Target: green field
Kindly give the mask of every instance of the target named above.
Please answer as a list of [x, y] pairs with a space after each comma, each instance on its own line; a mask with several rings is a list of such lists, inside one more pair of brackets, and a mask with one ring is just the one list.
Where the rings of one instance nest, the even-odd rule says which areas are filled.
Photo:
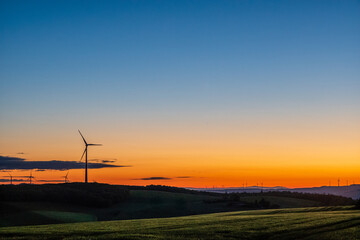
[[318, 207], [314, 208], [305, 208], [270, 210], [256, 210], [209, 214], [183, 217], [128, 220], [66, 224], [59, 224], [36, 226], [0, 228], [0, 239], [7, 239], [126, 239], [260, 239], [331, 239], [335, 240], [344, 239], [360, 239], [360, 211], [352, 209], [352, 207]]
[[207, 204], [203, 201], [215, 200], [220, 198], [204, 195], [199, 195], [180, 193], [164, 192], [160, 191], [130, 190], [130, 197], [127, 201], [113, 205], [114, 206], [103, 208], [93, 208], [71, 204], [51, 202], [0, 202], [0, 227], [9, 226], [48, 224], [108, 220], [136, 219], [143, 218], [151, 218], [181, 216], [237, 210], [227, 206], [226, 203], [216, 203]]
[[281, 208], [309, 207], [318, 206], [317, 202], [301, 199], [273, 196], [251, 196], [241, 197], [240, 202], [232, 203], [221, 201], [222, 197], [194, 194], [147, 190], [131, 190], [129, 199], [125, 201], [106, 208], [93, 208], [71, 204], [51, 202], [39, 202], [35, 201], [23, 202], [0, 202], [0, 227], [64, 223], [113, 220], [139, 219], [146, 218], [174, 217], [210, 213], [249, 210], [249, 207], [244, 206], [244, 203], [251, 203], [258, 201], [262, 198]]

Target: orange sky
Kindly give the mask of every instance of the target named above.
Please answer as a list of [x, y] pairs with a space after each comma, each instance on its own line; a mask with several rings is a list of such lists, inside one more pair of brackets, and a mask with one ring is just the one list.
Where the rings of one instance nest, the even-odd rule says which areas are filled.
[[[0, 161], [7, 156], [27, 159], [29, 161], [79, 161], [84, 148], [78, 129], [82, 131], [89, 143], [102, 143], [102, 147], [89, 147], [89, 159], [116, 160], [115, 164], [132, 167], [89, 169], [89, 180], [106, 183], [139, 185], [158, 184], [186, 187], [240, 187], [245, 183], [252, 185], [299, 187], [335, 184], [340, 177], [342, 184], [355, 182], [360, 184], [360, 44], [359, 1], [244, 1], [192, 1], [185, 3], [178, 1], [80, 1], [76, 4], [71, 1], [2, 1], [0, 9]], [[33, 171], [38, 180], [60, 180], [67, 171]], [[69, 170], [69, 181], [83, 181], [84, 173], [80, 170]], [[14, 171], [13, 175], [28, 175], [30, 171]], [[154, 177], [164, 178], [161, 180], [139, 180]], [[8, 175], [4, 172], [0, 179], [3, 183]]]
[[[185, 187], [232, 187], [241, 186], [247, 182], [248, 186], [262, 183], [266, 186], [274, 186], [299, 187], [328, 185], [330, 180], [333, 185], [337, 184], [337, 179], [341, 178], [341, 184], [352, 183], [360, 183], [360, 166], [359, 127], [354, 124], [344, 124], [341, 118], [335, 118], [326, 122], [314, 122], [293, 120], [286, 123], [250, 122], [239, 123], [232, 121], [222, 125], [215, 125], [214, 121], [206, 125], [189, 125], [185, 122], [179, 123], [174, 122], [163, 125], [141, 126], [111, 129], [105, 126], [94, 130], [88, 128], [83, 130], [83, 134], [89, 143], [103, 143], [103, 147], [89, 147], [89, 159], [116, 159], [116, 164], [128, 165], [132, 167], [93, 169], [89, 169], [89, 181], [93, 181], [117, 184], [139, 185], [158, 184]], [[28, 128], [28, 131], [13, 133], [14, 139], [1, 140], [1, 144], [7, 151], [4, 155], [21, 157], [31, 160], [60, 160], [75, 161], [79, 160], [83, 150], [83, 143], [76, 129], [66, 128], [66, 131], [56, 130], [52, 134]], [[38, 180], [62, 179], [66, 172], [59, 171], [33, 171]], [[83, 170], [69, 170], [70, 181], [83, 181]], [[171, 178], [164, 180], [139, 180], [140, 178], [160, 177]], [[14, 171], [13, 176], [28, 174], [29, 171]], [[26, 153], [22, 155], [14, 154], [19, 151]], [[36, 138], [30, 139], [31, 134], [35, 134]]]

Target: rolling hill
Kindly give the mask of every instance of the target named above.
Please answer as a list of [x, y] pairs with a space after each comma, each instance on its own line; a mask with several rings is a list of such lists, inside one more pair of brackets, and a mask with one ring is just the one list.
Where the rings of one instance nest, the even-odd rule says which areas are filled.
[[[159, 218], [183, 216], [200, 214], [269, 208], [285, 208], [308, 207], [332, 205], [320, 201], [316, 195], [310, 195], [310, 199], [291, 193], [277, 195], [272, 193], [256, 194], [213, 194], [191, 191], [185, 189], [163, 186], [150, 186], [146, 187], [134, 186], [119, 186], [95, 184], [88, 184], [86, 189], [80, 184], [65, 184], [61, 185], [17, 186], [10, 195], [8, 191], [0, 191], [0, 227], [51, 224], [82, 222], [118, 220], [150, 218]], [[345, 202], [335, 205], [353, 204], [352, 200], [333, 196], [321, 196], [329, 200], [333, 197]], [[54, 199], [61, 192], [65, 197]], [[104, 194], [113, 201], [104, 200]], [[78, 187], [81, 191], [77, 192]]]
[[360, 199], [360, 184], [354, 184], [347, 186], [323, 186], [319, 187], [299, 188], [288, 188], [279, 186], [275, 187], [260, 187], [256, 186], [244, 187], [220, 188], [188, 188], [192, 190], [211, 192], [216, 193], [243, 193], [241, 192], [250, 193], [254, 193], [274, 191], [281, 191], [300, 192], [304, 193], [325, 194], [329, 194], [333, 195], [342, 196], [354, 199]]
[[350, 240], [360, 239], [360, 210], [355, 210], [351, 207], [320, 207], [316, 208], [305, 208], [270, 210], [260, 210], [220, 213], [181, 217], [114, 221], [83, 223], [46, 225], [42, 226], [12, 227], [0, 228], [0, 239], [6, 239], [124, 239], [257, 239], [261, 240], [272, 239], [294, 239], [339, 240], [343, 239]]

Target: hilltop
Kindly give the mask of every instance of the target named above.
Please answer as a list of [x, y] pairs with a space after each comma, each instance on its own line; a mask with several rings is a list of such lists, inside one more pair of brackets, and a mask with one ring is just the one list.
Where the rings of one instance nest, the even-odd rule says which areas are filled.
[[346, 197], [354, 199], [360, 199], [360, 184], [354, 184], [347, 186], [323, 186], [319, 187], [301, 188], [288, 188], [280, 186], [274, 187], [261, 187], [257, 186], [243, 187], [219, 188], [188, 188], [192, 190], [211, 192], [216, 193], [243, 193], [241, 192], [250, 193], [268, 192], [279, 191], [301, 192], [304, 193], [327, 194], [335, 195], [340, 196]]

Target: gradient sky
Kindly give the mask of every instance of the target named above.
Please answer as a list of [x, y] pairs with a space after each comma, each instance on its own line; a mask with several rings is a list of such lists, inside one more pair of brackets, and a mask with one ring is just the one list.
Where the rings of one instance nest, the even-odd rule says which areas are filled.
[[[24, 158], [30, 161], [47, 161], [51, 160], [78, 161], [83, 151], [83, 144], [77, 130], [81, 130], [89, 142], [101, 143], [105, 146], [89, 149], [89, 159], [116, 160], [116, 164], [132, 167], [94, 169], [89, 172], [89, 181], [136, 185], [161, 184], [176, 186], [198, 187], [254, 185], [261, 182], [266, 186], [281, 185], [291, 187], [326, 185], [338, 181], [360, 182], [360, 1], [308, 1], [304, 0], [282, 1], [88, 1], [1, 1], [0, 3], [0, 155]], [[61, 179], [65, 171], [43, 171], [35, 173], [36, 177], [44, 180]], [[83, 181], [83, 171], [78, 169], [69, 171], [70, 181]], [[140, 180], [152, 177], [171, 178], [160, 180]], [[13, 175], [24, 175], [25, 171], [14, 171]]]

